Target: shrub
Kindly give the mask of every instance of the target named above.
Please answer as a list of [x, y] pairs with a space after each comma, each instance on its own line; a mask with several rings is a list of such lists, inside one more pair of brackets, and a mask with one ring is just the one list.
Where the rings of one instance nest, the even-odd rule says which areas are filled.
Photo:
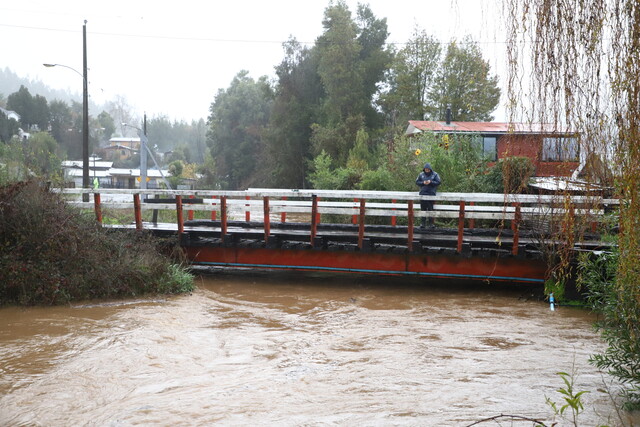
[[606, 370], [625, 385], [622, 393], [626, 401], [625, 405], [627, 409], [640, 409], [640, 303], [627, 286], [621, 285], [619, 281], [619, 256], [617, 252], [592, 255], [586, 254], [579, 256], [579, 269], [578, 284], [586, 288], [588, 301], [594, 310], [602, 316], [596, 324], [608, 346], [604, 353], [592, 356], [591, 361], [598, 368]]
[[[93, 217], [67, 205], [59, 195], [51, 192], [38, 182], [30, 181], [0, 187], [0, 304], [59, 304], [82, 299], [123, 297], [159, 292], [174, 292], [188, 289], [186, 277], [170, 273], [175, 260], [172, 251], [176, 243], [162, 242], [153, 238], [150, 233], [131, 230], [118, 230], [100, 227]], [[171, 286], [172, 280], [178, 278], [179, 285]]]
[[493, 167], [489, 168], [488, 173], [482, 177], [484, 185], [488, 192], [501, 193], [520, 193], [527, 188], [529, 180], [535, 172], [535, 168], [531, 160], [525, 157], [509, 157], [504, 159], [500, 159]]

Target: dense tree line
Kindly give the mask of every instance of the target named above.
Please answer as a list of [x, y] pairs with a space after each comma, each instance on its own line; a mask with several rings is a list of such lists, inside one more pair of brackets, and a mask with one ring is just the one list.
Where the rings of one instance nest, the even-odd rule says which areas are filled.
[[[24, 177], [33, 174], [45, 176], [49, 179], [60, 177], [60, 163], [64, 159], [79, 160], [82, 155], [82, 104], [75, 101], [68, 103], [57, 98], [50, 102], [40, 94], [33, 96], [24, 85], [19, 90], [5, 97], [0, 94], [0, 107], [19, 114], [21, 120], [17, 121], [0, 110], [0, 157], [5, 163], [14, 165], [14, 174]], [[188, 123], [181, 121], [171, 121], [165, 115], [150, 118], [146, 127], [151, 150], [164, 156], [155, 156], [163, 166], [178, 162], [181, 171], [189, 172], [189, 178], [195, 178], [198, 164], [208, 178], [209, 187], [215, 186], [214, 181], [210, 178], [213, 165], [206, 147], [206, 122], [202, 119]], [[89, 152], [105, 159], [106, 149], [112, 136], [135, 137], [136, 127], [142, 128], [145, 124], [133, 115], [124, 98], [118, 98], [106, 106], [109, 111], [104, 110], [96, 116], [89, 116]], [[140, 155], [134, 155], [131, 159], [114, 161], [114, 167], [139, 167]], [[26, 133], [30, 135], [28, 143], [17, 137]]]
[[[207, 121], [173, 122], [166, 116], [153, 117], [146, 124], [150, 150], [165, 154], [165, 166], [177, 162], [171, 170], [199, 172], [202, 187], [237, 189], [252, 187], [304, 188], [312, 185], [319, 156], [323, 156], [334, 171], [342, 171], [344, 179], [335, 186], [353, 188], [362, 187], [365, 174], [381, 185], [381, 178], [391, 170], [386, 161], [392, 157], [393, 144], [411, 119], [443, 119], [447, 107], [451, 107], [454, 120], [489, 120], [501, 97], [496, 80], [475, 42], [468, 37], [443, 44], [417, 27], [408, 43], [396, 46], [388, 43], [387, 19], [376, 17], [368, 5], [359, 5], [353, 14], [342, 0], [329, 3], [322, 20], [323, 30], [313, 44], [305, 45], [292, 38], [284, 43], [284, 58], [275, 67], [275, 78], [252, 78], [246, 70], [239, 71], [227, 88], [219, 90], [210, 106]], [[28, 132], [45, 131], [57, 142], [56, 155], [62, 159], [80, 159], [82, 149], [82, 104], [74, 101], [48, 100], [39, 94], [33, 96], [24, 85], [18, 91], [0, 99], [0, 104], [21, 115], [19, 127]], [[117, 97], [96, 117], [89, 117], [90, 153], [98, 154], [112, 136], [135, 136], [144, 123], [130, 110], [124, 97]], [[16, 124], [0, 115], [0, 139], [6, 143], [17, 131]], [[134, 156], [119, 167], [138, 167], [140, 157]]]
[[[380, 152], [389, 153], [390, 144], [406, 127], [408, 120], [444, 120], [447, 107], [451, 108], [453, 119], [464, 121], [490, 121], [500, 98], [497, 77], [493, 75], [477, 44], [470, 37], [451, 41], [446, 47], [422, 30], [416, 29], [411, 39], [399, 49], [387, 43], [388, 32], [386, 18], [377, 18], [368, 5], [359, 5], [354, 16], [344, 2], [336, 1], [326, 7], [322, 21], [323, 31], [312, 46], [301, 45], [294, 37], [284, 44], [284, 59], [275, 67], [276, 79], [270, 82], [265, 76], [254, 81], [246, 71], [239, 72], [227, 89], [219, 91], [211, 105], [207, 139], [215, 164], [215, 176], [219, 185], [226, 188], [266, 187], [302, 188], [314, 184], [310, 178], [317, 171], [315, 159], [322, 156], [337, 168], [360, 165], [354, 169], [358, 175], [376, 169], [376, 162], [385, 161]], [[361, 184], [361, 179], [346, 179], [346, 186]]]

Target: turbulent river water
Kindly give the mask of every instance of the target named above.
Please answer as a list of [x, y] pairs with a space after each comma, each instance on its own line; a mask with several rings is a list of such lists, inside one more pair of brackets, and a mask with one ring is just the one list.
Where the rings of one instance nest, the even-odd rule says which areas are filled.
[[589, 356], [605, 348], [592, 326], [595, 317], [585, 310], [561, 307], [552, 312], [548, 304], [531, 297], [530, 289], [486, 285], [432, 284], [370, 277], [219, 273], [200, 277], [194, 294], [168, 298], [102, 302], [61, 307], [0, 309], [0, 425], [72, 426], [191, 425], [276, 425], [280, 426], [371, 425], [462, 426], [496, 415], [511, 414], [544, 420], [551, 425], [554, 413], [544, 398], [563, 403], [558, 389], [564, 385], [557, 371], [574, 372], [575, 389], [590, 391], [583, 396], [586, 410], [579, 418], [580, 425], [591, 426], [603, 421], [615, 426], [618, 419], [606, 391], [611, 381], [588, 363]]

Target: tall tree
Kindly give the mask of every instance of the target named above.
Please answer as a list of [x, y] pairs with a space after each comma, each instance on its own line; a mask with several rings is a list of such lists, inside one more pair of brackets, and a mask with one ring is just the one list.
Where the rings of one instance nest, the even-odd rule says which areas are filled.
[[40, 95], [36, 94], [33, 100], [32, 108], [33, 118], [34, 124], [42, 131], [47, 131], [50, 119], [50, 114], [49, 109], [48, 102], [46, 98]]
[[10, 120], [7, 116], [3, 111], [0, 111], [0, 142], [8, 143], [12, 136], [18, 133], [19, 124], [16, 120], [12, 118]]
[[328, 7], [325, 11], [323, 22], [324, 32], [317, 40], [315, 46], [318, 56], [318, 73], [327, 93], [322, 104], [321, 115], [313, 128], [312, 144], [316, 155], [323, 150], [341, 165], [345, 164], [350, 150], [355, 143], [357, 132], [368, 124], [374, 124], [377, 118], [372, 106], [378, 83], [383, 77], [384, 71], [391, 56], [384, 46], [388, 33], [385, 19], [377, 20], [367, 5], [358, 8], [358, 20], [360, 26], [352, 19], [350, 10], [342, 0]]
[[310, 154], [311, 125], [318, 117], [320, 102], [325, 92], [317, 71], [317, 57], [314, 50], [301, 46], [294, 38], [284, 44], [285, 58], [275, 69], [278, 80], [268, 131], [265, 136], [268, 149], [268, 161], [273, 180], [270, 185], [285, 188], [304, 188]]
[[50, 118], [51, 134], [58, 143], [63, 144], [65, 134], [72, 125], [72, 115], [69, 106], [63, 101], [55, 99], [51, 102], [49, 107], [50, 113]]
[[113, 117], [106, 111], [102, 111], [97, 117], [97, 122], [98, 126], [95, 126], [99, 129], [98, 136], [98, 141], [100, 146], [106, 145], [116, 129]]
[[429, 93], [429, 115], [434, 120], [445, 120], [447, 107], [451, 107], [452, 119], [458, 121], [492, 121], [491, 113], [496, 109], [500, 99], [500, 90], [497, 76], [491, 76], [489, 62], [483, 59], [481, 50], [471, 37], [467, 35], [460, 44], [454, 40], [448, 45], [445, 57], [439, 69], [433, 86]]
[[227, 89], [220, 89], [210, 107], [209, 128], [207, 139], [217, 166], [216, 171], [220, 182], [226, 182], [227, 187], [231, 189], [245, 188], [249, 186], [264, 185], [268, 176], [263, 163], [265, 148], [262, 137], [269, 120], [269, 116], [273, 97], [272, 89], [265, 76], [256, 81], [249, 76], [247, 71], [241, 71], [236, 75]]
[[151, 147], [157, 146], [158, 150], [163, 151], [167, 151], [174, 148], [180, 141], [168, 116], [164, 115], [158, 115], [147, 120], [147, 134]]
[[9, 95], [7, 99], [7, 107], [20, 115], [20, 124], [24, 130], [29, 130], [31, 126], [37, 124], [37, 119], [35, 111], [34, 98], [25, 86], [21, 85], [18, 91]]
[[373, 99], [380, 90], [380, 86], [384, 80], [385, 74], [393, 60], [393, 50], [385, 44], [389, 35], [386, 18], [377, 19], [368, 5], [358, 4], [356, 20], [359, 32], [358, 41], [362, 48], [360, 52], [360, 58], [363, 64], [363, 88], [366, 105], [364, 106], [365, 124], [369, 129], [383, 126], [383, 117], [374, 106]]
[[428, 93], [432, 88], [440, 63], [441, 49], [440, 42], [422, 30], [416, 27], [411, 38], [402, 49], [398, 51], [388, 72], [387, 81], [388, 89], [381, 97], [379, 102], [384, 110], [387, 117], [387, 122], [393, 129], [397, 126], [405, 127], [408, 120], [422, 120], [427, 112]]

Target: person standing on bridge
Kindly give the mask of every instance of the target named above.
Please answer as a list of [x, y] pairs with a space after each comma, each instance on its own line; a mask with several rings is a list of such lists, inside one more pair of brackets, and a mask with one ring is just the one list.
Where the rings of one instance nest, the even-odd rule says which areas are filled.
[[[438, 173], [432, 170], [430, 163], [425, 163], [423, 170], [418, 176], [415, 183], [420, 187], [419, 195], [426, 195], [435, 196], [437, 191], [437, 187], [442, 183]], [[434, 201], [421, 200], [420, 203], [422, 211], [433, 211]], [[435, 217], [429, 217], [430, 225], [430, 229], [435, 227]], [[421, 228], [426, 227], [426, 217], [421, 217]]]

